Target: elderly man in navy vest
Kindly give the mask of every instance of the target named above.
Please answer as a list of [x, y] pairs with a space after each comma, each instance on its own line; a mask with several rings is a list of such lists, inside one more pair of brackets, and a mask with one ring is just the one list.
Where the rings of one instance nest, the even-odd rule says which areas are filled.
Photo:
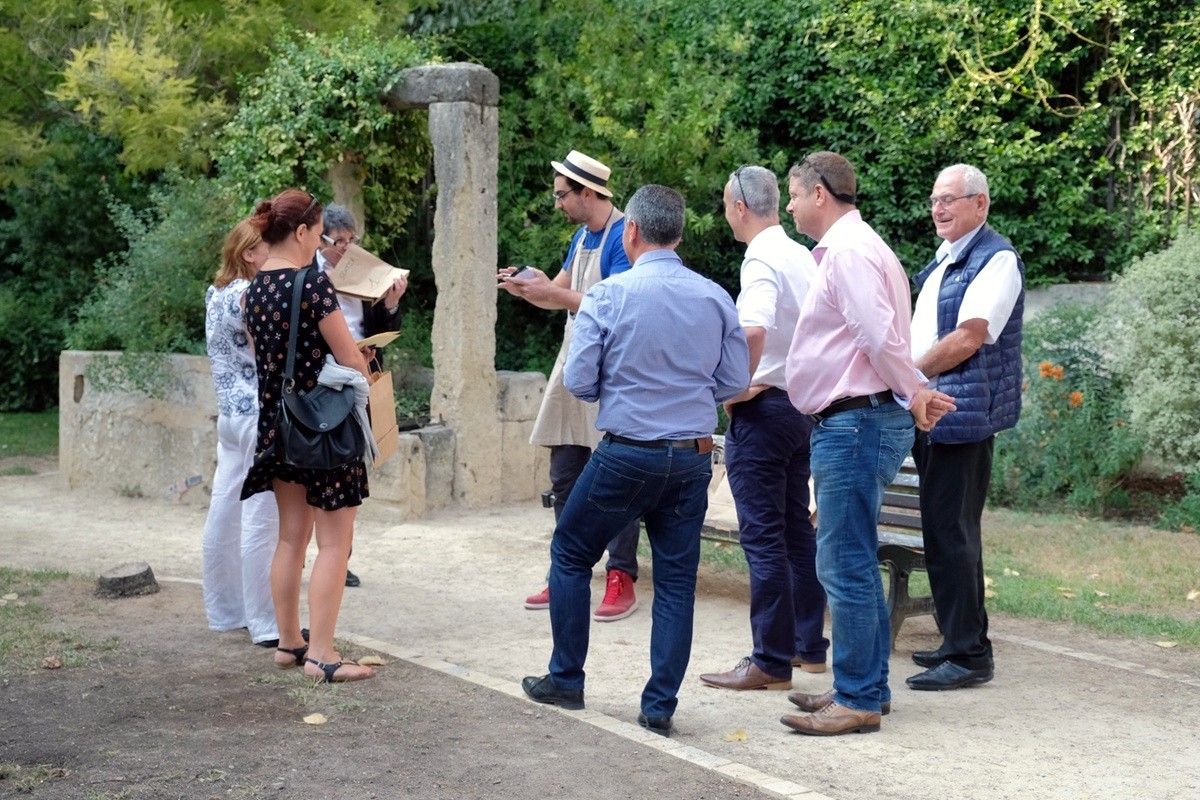
[[929, 578], [944, 642], [936, 650], [915, 652], [912, 659], [927, 670], [907, 679], [908, 687], [918, 690], [949, 690], [986, 683], [992, 679], [994, 666], [984, 599], [981, 518], [990, 478], [995, 434], [1016, 424], [1021, 406], [1021, 353], [1024, 265], [1010, 242], [986, 224], [990, 202], [987, 177], [974, 166], [959, 164], [945, 168], [935, 182], [929, 201], [936, 232], [943, 240], [933, 261], [914, 278], [920, 289], [912, 324], [913, 361], [938, 389], [956, 398], [957, 410], [948, 413], [932, 431], [918, 433], [913, 452], [920, 476], [920, 504]]

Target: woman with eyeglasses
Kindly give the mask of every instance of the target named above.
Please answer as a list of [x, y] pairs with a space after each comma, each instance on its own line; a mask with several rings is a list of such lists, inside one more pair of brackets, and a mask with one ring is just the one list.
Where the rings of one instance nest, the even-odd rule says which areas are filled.
[[219, 632], [247, 628], [254, 644], [276, 648], [279, 636], [270, 590], [269, 573], [278, 533], [278, 518], [274, 497], [263, 492], [243, 501], [237, 497], [255, 452], [258, 417], [258, 385], [254, 357], [244, 321], [244, 302], [247, 288], [268, 256], [266, 244], [247, 218], [238, 223], [225, 238], [222, 264], [206, 294], [206, 341], [217, 398], [217, 466], [213, 481], [210, 505], [202, 540], [202, 582], [208, 627]]
[[[334, 631], [342, 599], [357, 507], [368, 494], [367, 476], [362, 458], [330, 470], [305, 469], [286, 464], [274, 454], [275, 422], [279, 410], [288, 348], [291, 298], [299, 269], [310, 264], [322, 233], [321, 205], [310, 194], [290, 188], [259, 204], [250, 220], [268, 246], [266, 261], [247, 291], [245, 319], [255, 349], [259, 386], [258, 449], [241, 491], [243, 499], [273, 489], [279, 513], [279, 536], [271, 571], [271, 584], [280, 636], [274, 664], [281, 669], [302, 666], [306, 675], [327, 682], [345, 682], [373, 677], [372, 669], [342, 659], [334, 646]], [[367, 378], [367, 364], [357, 348], [339, 306], [335, 290], [323, 274], [309, 269], [304, 278], [293, 377], [301, 395], [314, 388], [328, 353], [342, 366], [353, 368]], [[310, 639], [306, 646], [300, 627], [299, 600], [305, 553], [315, 524], [318, 551], [309, 580]]]

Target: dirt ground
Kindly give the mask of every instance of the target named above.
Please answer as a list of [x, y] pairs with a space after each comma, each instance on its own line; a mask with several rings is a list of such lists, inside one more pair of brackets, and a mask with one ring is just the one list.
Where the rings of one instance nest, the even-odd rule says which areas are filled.
[[[266, 670], [266, 651], [250, 645], [243, 632], [215, 634], [195, 628], [202, 601], [198, 585], [165, 581], [159, 594], [116, 601], [96, 599], [94, 580], [53, 581], [35, 603], [46, 608], [53, 627], [94, 644], [81, 668], [23, 670], [3, 678], [0, 723], [0, 763], [24, 767], [0, 780], [0, 797], [101, 798], [482, 798], [590, 797], [667, 795], [705, 798], [752, 797], [755, 790], [632, 742], [508, 696], [387, 656], [375, 679], [351, 685], [316, 686], [297, 671]], [[23, 783], [39, 765], [51, 768], [45, 781], [27, 788]], [[322, 714], [328, 722], [318, 725], [303, 722], [310, 714]], [[614, 759], [625, 767], [618, 778], [611, 768]]]
[[[636, 588], [643, 607], [624, 622], [592, 626], [586, 712], [561, 713], [520, 698], [520, 677], [544, 672], [550, 649], [548, 616], [521, 608], [520, 599], [541, 587], [547, 560], [549, 512], [525, 506], [455, 513], [398, 525], [398, 509], [369, 501], [360, 515], [352, 564], [364, 586], [347, 591], [339, 627], [347, 656], [379, 650], [389, 662], [373, 681], [315, 688], [296, 671], [273, 671], [268, 651], [251, 646], [244, 632], [216, 634], [206, 629], [198, 584], [204, 505], [67, 490], [52, 472], [0, 478], [0, 566], [69, 569], [79, 580], [55, 583], [43, 598], [57, 623], [98, 643], [117, 637], [116, 650], [99, 650], [86, 667], [8, 673], [0, 686], [0, 764], [46, 765], [64, 772], [22, 794], [13, 775], [0, 780], [0, 795], [54, 798], [458, 798], [727, 797], [1044, 799], [1191, 798], [1200, 796], [1200, 653], [1106, 638], [1070, 626], [993, 618], [998, 677], [982, 688], [945, 693], [916, 693], [904, 688], [912, 650], [936, 646], [936, 632], [928, 617], [906, 621], [892, 659], [894, 709], [879, 733], [818, 740], [790, 733], [777, 720], [791, 708], [780, 692], [731, 693], [702, 687], [695, 675], [729, 667], [749, 651], [745, 578], [707, 572], [701, 575], [692, 658], [670, 742], [644, 733], [633, 724], [647, 671], [652, 572], [646, 563]], [[92, 598], [90, 576], [127, 561], [149, 561], [164, 588], [159, 594], [113, 602]], [[796, 690], [824, 691], [831, 676], [795, 674]], [[326, 715], [322, 726], [302, 722], [313, 711]], [[593, 598], [603, 590], [598, 569]]]

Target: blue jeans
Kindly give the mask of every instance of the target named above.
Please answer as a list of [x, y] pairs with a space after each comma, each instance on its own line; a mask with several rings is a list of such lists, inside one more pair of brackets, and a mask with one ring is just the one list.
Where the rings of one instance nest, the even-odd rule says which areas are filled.
[[711, 478], [711, 456], [690, 448], [648, 448], [605, 441], [597, 447], [573, 489], [557, 525], [551, 545], [550, 612], [554, 646], [548, 669], [556, 687], [583, 690], [590, 621], [590, 585], [592, 570], [602, 556], [613, 530], [619, 530], [640, 517], [644, 520], [652, 553], [654, 593], [650, 649], [651, 675], [642, 694], [642, 712], [649, 717], [671, 717], [675, 712], [678, 691], [690, 659], [696, 578], [700, 552], [700, 531], [708, 505], [707, 489]]
[[809, 494], [811, 421], [792, 406], [785, 391], [773, 387], [736, 406], [726, 434], [727, 477], [737, 508], [740, 540], [750, 571], [750, 620], [753, 643], [752, 659], [765, 673], [785, 680], [792, 677], [791, 657], [798, 655], [808, 663], [825, 663], [829, 640], [823, 637], [826, 597], [816, 574], [816, 533], [810, 521]]
[[[591, 456], [592, 448], [576, 445], [551, 446], [549, 475], [555, 498], [553, 508], [556, 524], [561, 515], [571, 491]], [[636, 519], [614, 535], [608, 544], [609, 557], [605, 571], [619, 570], [629, 574], [635, 583], [638, 576], [637, 547], [640, 534], [640, 522]]]
[[880, 711], [881, 703], [892, 699], [888, 685], [888, 657], [890, 653], [890, 628], [877, 557], [878, 540], [877, 525], [884, 489], [893, 479], [913, 443], [915, 427], [911, 413], [893, 401], [881, 405], [842, 412], [829, 417], [814, 426], [811, 438], [811, 463], [817, 498], [817, 573], [828, 595], [832, 627], [835, 703], [860, 711]]

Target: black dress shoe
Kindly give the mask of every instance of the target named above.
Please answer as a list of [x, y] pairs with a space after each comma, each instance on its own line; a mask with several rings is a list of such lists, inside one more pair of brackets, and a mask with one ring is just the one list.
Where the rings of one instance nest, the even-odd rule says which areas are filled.
[[935, 667], [946, 659], [936, 650], [931, 650], [929, 651], [915, 651], [912, 655], [913, 662], [922, 667], [927, 669]]
[[522, 680], [522, 687], [527, 696], [539, 703], [554, 705], [569, 710], [584, 710], [584, 691], [580, 689], [576, 690], [562, 689], [556, 686], [549, 674], [542, 676], [528, 676]]
[[345, 584], [346, 587], [359, 587], [361, 582], [358, 576], [347, 569]]
[[672, 717], [648, 717], [643, 713], [639, 713], [638, 718], [639, 725], [651, 732], [668, 738], [672, 729]]
[[935, 667], [905, 680], [908, 687], [915, 690], [938, 691], [962, 688], [982, 684], [992, 680], [994, 673], [993, 668], [970, 669], [948, 661], [943, 661]]

